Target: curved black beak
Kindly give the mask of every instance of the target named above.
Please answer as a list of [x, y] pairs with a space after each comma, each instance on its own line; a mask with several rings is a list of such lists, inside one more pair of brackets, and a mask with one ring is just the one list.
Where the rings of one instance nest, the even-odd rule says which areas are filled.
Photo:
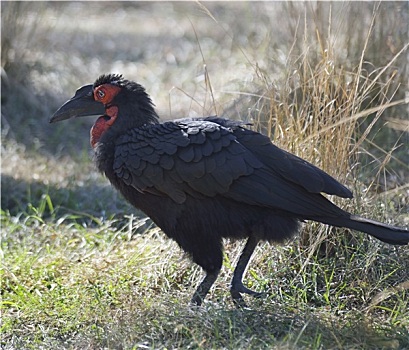
[[104, 115], [105, 111], [104, 105], [99, 102], [94, 100], [93, 93], [93, 84], [83, 86], [77, 90], [75, 94], [71, 99], [66, 102], [54, 113], [49, 122], [51, 123], [75, 117], [91, 116], [96, 115]]

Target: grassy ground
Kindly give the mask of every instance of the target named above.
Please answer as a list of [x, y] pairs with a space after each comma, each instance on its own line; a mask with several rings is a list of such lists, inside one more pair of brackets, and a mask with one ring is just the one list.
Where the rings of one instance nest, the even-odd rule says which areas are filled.
[[320, 3], [309, 5], [298, 3], [141, 3], [2, 3], [2, 77], [1, 310], [1, 347], [5, 349], [187, 349], [409, 349], [409, 248], [393, 247], [356, 234], [311, 223], [304, 225], [300, 236], [284, 246], [259, 245], [246, 276], [246, 285], [267, 295], [261, 299], [247, 299], [248, 309], [234, 309], [227, 289], [243, 243], [227, 241], [223, 271], [202, 308], [188, 308], [190, 298], [203, 273], [142, 214], [124, 202], [92, 165], [88, 142], [89, 119], [49, 127], [47, 118], [79, 86], [91, 82], [102, 72], [120, 73], [145, 85], [163, 118], [216, 114], [253, 122], [256, 128], [273, 137], [276, 143], [322, 167], [354, 190], [355, 200], [336, 202], [352, 212], [404, 226], [409, 224], [409, 161], [408, 104], [404, 99], [407, 88], [407, 3]]

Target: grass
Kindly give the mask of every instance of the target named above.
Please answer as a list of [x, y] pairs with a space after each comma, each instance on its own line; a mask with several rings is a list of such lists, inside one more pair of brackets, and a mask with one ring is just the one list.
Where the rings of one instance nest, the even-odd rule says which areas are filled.
[[[338, 256], [325, 259], [313, 258], [303, 270], [303, 252], [291, 246], [277, 248], [273, 253], [267, 243], [259, 248], [248, 274], [250, 287], [268, 292], [266, 299], [250, 300], [250, 309], [236, 310], [230, 302], [227, 287], [231, 273], [230, 263], [227, 257], [222, 275], [203, 308], [191, 309], [187, 306], [195, 284], [199, 282], [201, 271], [186, 259], [180, 260], [180, 249], [155, 229], [136, 235], [129, 229], [139, 224], [135, 219], [120, 225], [110, 220], [96, 225], [87, 226], [68, 216], [47, 222], [37, 215], [33, 215], [11, 217], [3, 212], [2, 219], [3, 232], [2, 249], [8, 253], [2, 271], [2, 307], [5, 312], [2, 325], [2, 344], [4, 348], [204, 348], [263, 348], [273, 346], [284, 348], [404, 348], [408, 346], [408, 299], [405, 290], [392, 292], [387, 300], [367, 306], [375, 296], [405, 277], [405, 266], [400, 265], [402, 261], [409, 261], [409, 255], [401, 256], [389, 248], [379, 246], [370, 256], [358, 248], [348, 256]], [[238, 248], [236, 244], [227, 249], [233, 258]], [[361, 245], [369, 245], [363, 238]]]
[[[315, 163], [355, 190], [354, 201], [334, 201], [347, 209], [368, 217], [407, 226], [408, 132], [404, 117], [407, 113], [405, 57], [407, 46], [400, 35], [406, 24], [399, 4], [339, 3], [308, 5], [297, 3], [248, 5], [244, 4], [97, 4], [85, 8], [80, 4], [2, 3], [2, 33], [2, 66], [8, 78], [2, 78], [2, 93], [1, 296], [1, 347], [5, 349], [268, 349], [409, 349], [409, 249], [385, 245], [363, 235], [308, 222], [298, 238], [282, 246], [259, 245], [244, 280], [249, 287], [266, 294], [262, 299], [246, 298], [249, 308], [234, 309], [227, 289], [243, 243], [227, 241], [223, 270], [202, 308], [192, 308], [187, 305], [203, 273], [145, 217], [125, 203], [91, 164], [88, 149], [88, 132], [91, 121], [81, 120], [51, 129], [46, 117], [79, 86], [92, 81], [102, 71], [120, 70], [144, 83], [164, 116], [202, 115], [215, 112], [253, 122], [255, 128], [271, 136], [277, 144]], [[104, 33], [102, 42], [98, 29], [107, 21], [107, 5], [112, 30]], [[394, 33], [383, 47], [385, 33]], [[385, 127], [394, 119], [394, 128]], [[75, 54], [67, 58], [67, 48]]]

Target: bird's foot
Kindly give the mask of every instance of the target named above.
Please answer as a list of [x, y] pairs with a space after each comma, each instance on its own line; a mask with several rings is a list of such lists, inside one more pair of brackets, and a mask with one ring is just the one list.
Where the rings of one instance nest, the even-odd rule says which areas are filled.
[[232, 285], [230, 289], [230, 292], [235, 306], [242, 308], [246, 308], [247, 306], [241, 294], [242, 293], [244, 293], [252, 296], [256, 298], [259, 298], [265, 296], [265, 293], [257, 292], [251, 290], [246, 287], [241, 283], [237, 283], [233, 285]]
[[197, 288], [193, 295], [190, 303], [194, 306], [201, 306], [201, 305], [205, 298], [209, 290], [213, 284], [215, 280], [216, 280], [219, 273], [219, 270], [214, 270], [216, 271], [208, 272], [203, 280]]
[[197, 307], [201, 306], [201, 305], [203, 301], [205, 296], [200, 294], [196, 291], [193, 296], [190, 302], [190, 306], [193, 307]]

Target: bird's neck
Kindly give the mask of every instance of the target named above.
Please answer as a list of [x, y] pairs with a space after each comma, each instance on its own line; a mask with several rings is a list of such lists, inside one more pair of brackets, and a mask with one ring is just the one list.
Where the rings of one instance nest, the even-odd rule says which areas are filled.
[[114, 142], [98, 142], [94, 148], [94, 158], [95, 164], [98, 170], [102, 173], [110, 180], [114, 177], [114, 171], [113, 167], [115, 151], [115, 146]]

